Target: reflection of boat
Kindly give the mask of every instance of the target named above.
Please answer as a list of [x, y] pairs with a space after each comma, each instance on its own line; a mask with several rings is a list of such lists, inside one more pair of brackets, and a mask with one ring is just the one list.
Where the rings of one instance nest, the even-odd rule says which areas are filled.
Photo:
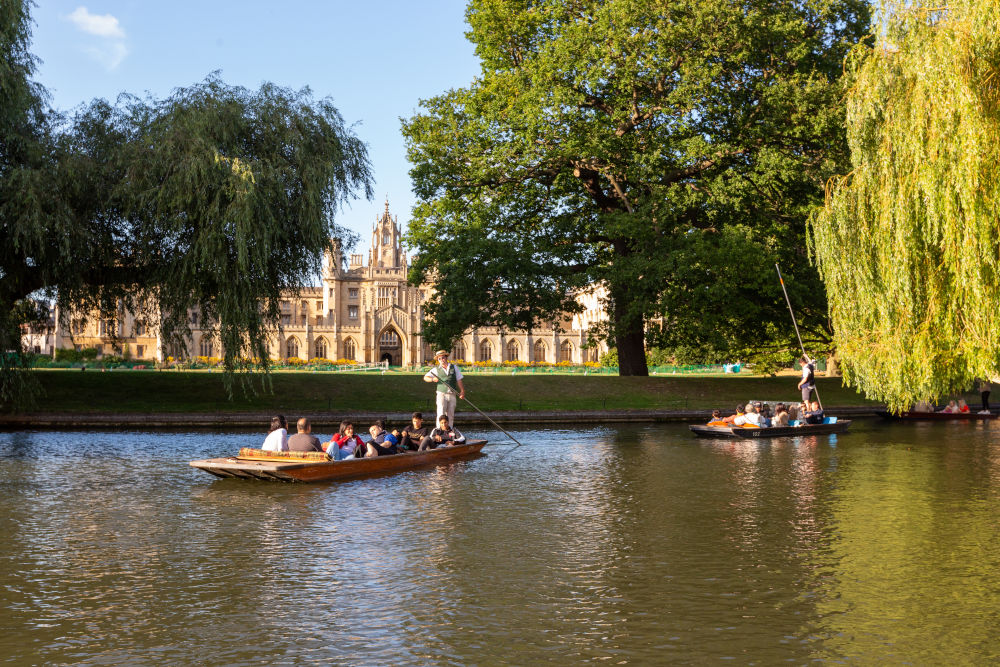
[[885, 411], [881, 411], [876, 414], [886, 419], [911, 421], [918, 420], [966, 420], [989, 419], [996, 419], [998, 415], [989, 413], [985, 414], [981, 414], [974, 412], [956, 412], [952, 413], [938, 412], [910, 411], [906, 411], [896, 414]]
[[700, 437], [733, 438], [758, 438], [795, 437], [821, 435], [845, 432], [851, 424], [851, 420], [841, 420], [834, 418], [828, 418], [823, 424], [805, 424], [796, 426], [778, 427], [711, 426], [703, 425], [689, 425], [690, 430]]
[[190, 465], [216, 476], [281, 481], [324, 481], [360, 477], [394, 472], [471, 457], [479, 453], [487, 442], [486, 440], [469, 440], [466, 444], [418, 452], [407, 452], [394, 455], [336, 461], [314, 459], [324, 456], [314, 457], [294, 456], [295, 453], [276, 453], [242, 449], [239, 456], [192, 461]]

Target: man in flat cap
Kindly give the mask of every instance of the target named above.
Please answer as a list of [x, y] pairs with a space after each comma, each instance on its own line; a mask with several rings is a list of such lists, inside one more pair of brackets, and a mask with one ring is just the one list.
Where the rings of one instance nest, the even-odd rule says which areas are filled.
[[461, 371], [456, 365], [449, 363], [449, 352], [445, 350], [438, 350], [435, 355], [438, 365], [431, 369], [423, 378], [425, 382], [437, 383], [436, 392], [437, 418], [447, 414], [450, 424], [454, 424], [454, 416], [457, 399], [465, 399], [465, 391]]

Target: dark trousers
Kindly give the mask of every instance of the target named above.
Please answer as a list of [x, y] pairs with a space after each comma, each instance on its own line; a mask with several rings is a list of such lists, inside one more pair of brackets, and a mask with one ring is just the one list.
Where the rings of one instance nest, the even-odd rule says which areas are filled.
[[988, 411], [989, 409], [989, 401], [990, 391], [981, 392], [982, 405], [982, 409]]

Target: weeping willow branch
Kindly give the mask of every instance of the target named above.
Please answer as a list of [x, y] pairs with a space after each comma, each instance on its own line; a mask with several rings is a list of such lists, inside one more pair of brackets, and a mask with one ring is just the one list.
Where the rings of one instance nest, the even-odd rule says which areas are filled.
[[870, 42], [855, 47], [845, 66], [852, 81], [847, 100], [848, 138], [854, 167], [848, 176], [829, 182], [826, 204], [811, 220], [811, 249], [826, 285], [837, 347], [842, 357], [845, 380], [894, 408], [968, 389], [975, 377], [991, 377], [1000, 369], [1000, 260], [1000, 62], [1000, 5], [993, 0], [956, 0], [945, 5], [924, 6], [921, 2], [888, 3]]

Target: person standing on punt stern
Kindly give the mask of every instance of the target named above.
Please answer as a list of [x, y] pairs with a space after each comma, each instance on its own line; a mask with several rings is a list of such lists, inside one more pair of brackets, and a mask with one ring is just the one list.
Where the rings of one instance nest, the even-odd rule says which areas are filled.
[[435, 355], [438, 365], [431, 369], [423, 378], [425, 382], [437, 383], [436, 394], [437, 418], [446, 415], [450, 424], [454, 424], [454, 415], [458, 399], [465, 399], [465, 393], [462, 373], [458, 367], [449, 363], [449, 353], [445, 350], [438, 350]]
[[801, 358], [802, 372], [802, 377], [797, 386], [801, 390], [802, 402], [808, 406], [811, 400], [811, 395], [815, 387], [815, 363], [807, 356], [804, 353]]

